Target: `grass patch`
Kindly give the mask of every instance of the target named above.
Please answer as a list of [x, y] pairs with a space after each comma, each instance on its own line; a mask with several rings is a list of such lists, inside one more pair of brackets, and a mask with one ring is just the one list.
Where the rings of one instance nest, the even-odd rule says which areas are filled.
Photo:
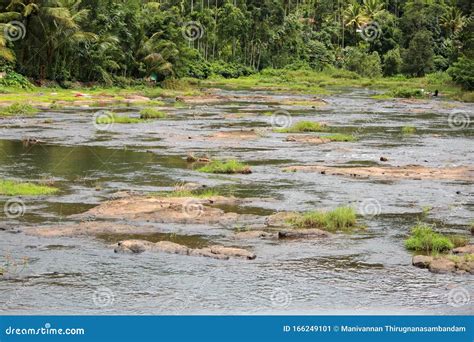
[[213, 189], [197, 190], [187, 190], [177, 189], [179, 190], [158, 192], [152, 193], [153, 196], [166, 197], [170, 198], [175, 197], [189, 197], [196, 198], [205, 199], [213, 197], [218, 196], [220, 195], [218, 191]]
[[295, 228], [317, 228], [329, 231], [348, 231], [357, 228], [356, 212], [352, 207], [345, 206], [329, 211], [312, 211], [296, 215], [287, 221]]
[[393, 90], [391, 93], [392, 97], [399, 98], [422, 98], [424, 95], [422, 90], [421, 89], [401, 88], [399, 89]]
[[401, 129], [401, 133], [405, 135], [411, 135], [416, 133], [416, 128], [412, 126], [403, 126]]
[[4, 116], [23, 115], [32, 115], [37, 114], [38, 110], [29, 104], [25, 103], [15, 103], [11, 105], [0, 109], [0, 116]]
[[140, 118], [143, 119], [151, 119], [164, 118], [167, 116], [165, 112], [158, 110], [154, 108], [145, 108], [140, 111]]
[[456, 243], [459, 246], [460, 241], [455, 239], [453, 243], [453, 237], [447, 236], [434, 232], [431, 226], [421, 223], [420, 223], [412, 228], [411, 235], [405, 242], [405, 247], [410, 250], [438, 254], [436, 253], [446, 252], [456, 247]]
[[100, 116], [96, 118], [96, 124], [103, 125], [113, 124], [114, 123], [123, 124], [138, 123], [143, 122], [143, 119], [138, 118], [134, 118], [126, 116], [119, 116], [115, 114], [111, 113], [109, 115], [105, 116]]
[[13, 181], [5, 180], [0, 180], [0, 195], [13, 196], [29, 196], [50, 195], [55, 193], [59, 191], [57, 188], [48, 186], [41, 185], [37, 185], [32, 183], [22, 183]]
[[327, 125], [316, 122], [306, 121], [300, 121], [290, 126], [292, 127], [277, 129], [274, 131], [281, 133], [291, 133], [312, 132], [323, 132], [328, 130], [328, 129]]
[[204, 166], [198, 169], [198, 171], [207, 173], [224, 174], [250, 174], [251, 170], [249, 166], [235, 160], [223, 161], [215, 160]]
[[337, 133], [338, 134], [333, 134], [325, 136], [322, 136], [322, 138], [326, 138], [332, 140], [330, 141], [339, 142], [347, 142], [356, 141], [357, 139], [352, 135], [341, 134]]

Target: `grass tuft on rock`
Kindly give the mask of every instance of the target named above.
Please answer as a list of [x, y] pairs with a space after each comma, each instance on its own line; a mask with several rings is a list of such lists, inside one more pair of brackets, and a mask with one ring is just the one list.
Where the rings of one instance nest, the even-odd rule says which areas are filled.
[[274, 130], [279, 133], [293, 133], [314, 132], [323, 132], [328, 130], [328, 126], [324, 124], [316, 122], [308, 121], [300, 121], [287, 128], [282, 128]]
[[420, 223], [413, 227], [410, 236], [405, 242], [405, 247], [410, 250], [414, 251], [430, 253], [437, 253], [446, 252], [456, 247], [462, 246], [467, 243], [467, 239], [460, 239], [457, 237], [451, 237], [437, 233], [428, 224]]
[[347, 231], [358, 228], [357, 223], [356, 212], [352, 207], [342, 206], [330, 211], [311, 211], [297, 215], [289, 219], [288, 221], [294, 228], [317, 228], [329, 231]]
[[198, 171], [207, 173], [224, 174], [250, 174], [251, 170], [249, 166], [240, 162], [236, 160], [232, 160], [224, 161], [215, 160], [204, 166], [198, 169]]
[[109, 114], [111, 115], [96, 118], [96, 124], [103, 125], [107, 125], [117, 123], [117, 124], [121, 124], [138, 123], [143, 122], [143, 120], [139, 118], [134, 118], [126, 116], [119, 116], [115, 114]]
[[154, 196], [171, 198], [176, 197], [187, 197], [205, 199], [218, 196], [220, 195], [218, 191], [213, 189], [197, 190], [176, 189], [178, 190], [170, 191], [156, 192], [152, 194]]
[[412, 126], [405, 126], [401, 128], [401, 133], [405, 135], [411, 135], [416, 133], [416, 128]]
[[29, 104], [25, 103], [15, 103], [11, 105], [0, 109], [0, 116], [9, 116], [20, 115], [24, 116], [28, 115], [32, 115], [37, 114], [38, 110]]
[[330, 139], [331, 141], [336, 142], [350, 142], [358, 140], [352, 135], [349, 135], [337, 133], [338, 134], [333, 134], [325, 136], [322, 136], [322, 138]]
[[51, 195], [59, 191], [58, 188], [42, 185], [38, 185], [31, 183], [24, 183], [7, 180], [0, 180], [0, 195], [13, 196], [30, 196]]
[[140, 118], [143, 119], [153, 119], [164, 118], [167, 116], [165, 112], [159, 110], [154, 108], [145, 108], [140, 111]]

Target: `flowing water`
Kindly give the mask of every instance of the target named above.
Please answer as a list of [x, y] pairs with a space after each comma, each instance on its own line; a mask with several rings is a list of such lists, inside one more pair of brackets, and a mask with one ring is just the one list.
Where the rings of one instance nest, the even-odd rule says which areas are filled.
[[[279, 314], [283, 313], [302, 314], [453, 314], [472, 313], [472, 304], [453, 306], [450, 297], [460, 286], [474, 296], [474, 279], [468, 275], [436, 274], [411, 266], [411, 254], [403, 247], [403, 241], [426, 207], [432, 207], [427, 219], [444, 231], [468, 236], [468, 225], [474, 218], [473, 184], [459, 181], [411, 180], [388, 181], [356, 179], [302, 172], [282, 172], [284, 166], [306, 164], [349, 166], [377, 165], [381, 156], [387, 156], [391, 165], [419, 164], [433, 167], [470, 165], [474, 159], [473, 128], [456, 129], [449, 125], [448, 115], [459, 113], [472, 113], [472, 105], [438, 100], [410, 102], [371, 99], [368, 91], [345, 91], [326, 98], [328, 105], [314, 108], [304, 105], [280, 104], [284, 101], [304, 101], [310, 97], [260, 92], [267, 99], [256, 103], [248, 100], [255, 92], [221, 90], [221, 94], [237, 96], [238, 102], [212, 105], [192, 105], [182, 108], [168, 104], [168, 118], [136, 124], [114, 124], [106, 130], [97, 130], [93, 117], [99, 108], [74, 108], [42, 112], [35, 117], [0, 119], [0, 178], [52, 182], [61, 189], [58, 195], [22, 199], [26, 207], [24, 216], [9, 219], [2, 213], [0, 224], [0, 257], [16, 261], [19, 265], [10, 267], [13, 275], [0, 279], [0, 312], [4, 314]], [[24, 227], [53, 225], [70, 221], [69, 215], [81, 213], [110, 198], [118, 191], [125, 190], [143, 193], [170, 190], [178, 182], [197, 182], [238, 197], [262, 197], [261, 201], [251, 207], [224, 208], [226, 210], [265, 216], [280, 210], [303, 210], [333, 208], [340, 205], [375, 206], [376, 215], [359, 218], [367, 227], [366, 231], [349, 234], [338, 234], [327, 239], [282, 241], [261, 240], [240, 242], [258, 255], [255, 261], [232, 260], [226, 261], [166, 254], [145, 253], [138, 255], [114, 254], [111, 245], [124, 238], [141, 238], [135, 235], [63, 238], [50, 239], [24, 235]], [[271, 131], [272, 117], [266, 114], [276, 110], [288, 110], [293, 122], [304, 119], [324, 122], [341, 132], [358, 136], [358, 142], [308, 145], [285, 141], [285, 136]], [[147, 237], [151, 241], [168, 240], [200, 248], [212, 242], [230, 243], [229, 227], [169, 224], [154, 224], [160, 232]], [[188, 152], [206, 153], [215, 158], [236, 158], [252, 165], [252, 175], [210, 175], [197, 172], [184, 160]], [[251, 128], [263, 133], [258, 140], [206, 138], [215, 132]], [[139, 108], [117, 106], [116, 113], [138, 115]], [[21, 140], [26, 137], [41, 139], [44, 143], [26, 147]], [[405, 125], [417, 127], [417, 133], [409, 136], [399, 133]], [[1, 208], [9, 198], [0, 196]], [[21, 264], [22, 257], [28, 257], [28, 263]]]

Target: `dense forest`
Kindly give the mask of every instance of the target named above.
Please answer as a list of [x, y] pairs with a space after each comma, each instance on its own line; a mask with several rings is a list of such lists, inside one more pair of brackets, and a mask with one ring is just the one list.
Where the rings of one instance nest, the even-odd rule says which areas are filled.
[[447, 71], [456, 82], [468, 89], [474, 88], [474, 26], [473, 13], [474, 3], [470, 0], [174, 0], [153, 1], [131, 0], [1, 0], [0, 5], [0, 27], [4, 34], [0, 36], [0, 70], [20, 77], [24, 75], [33, 79], [47, 79], [63, 83], [75, 81], [122, 85], [141, 79], [160, 80], [185, 77], [206, 78], [213, 74], [225, 77], [237, 77], [250, 74], [266, 68], [312, 69], [317, 71], [327, 68], [344, 68], [367, 77], [390, 76], [401, 74], [411, 77], [419, 77], [427, 73]]

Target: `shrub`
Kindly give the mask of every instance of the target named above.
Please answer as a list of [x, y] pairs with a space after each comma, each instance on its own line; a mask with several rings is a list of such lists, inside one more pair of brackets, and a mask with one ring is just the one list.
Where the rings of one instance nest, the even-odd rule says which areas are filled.
[[383, 74], [386, 76], [391, 76], [399, 74], [401, 70], [402, 60], [400, 53], [400, 50], [397, 48], [391, 50], [386, 53], [384, 57]]
[[0, 86], [7, 87], [14, 87], [26, 89], [30, 89], [34, 87], [33, 86], [29, 81], [27, 78], [22, 75], [12, 71], [10, 71], [2, 78], [0, 78]]
[[374, 52], [370, 54], [367, 53], [358, 48], [350, 47], [346, 49], [346, 55], [344, 59], [344, 65], [347, 70], [353, 71], [362, 76], [369, 77], [377, 77], [381, 76], [382, 72], [381, 60], [377, 52]]
[[401, 88], [394, 90], [390, 93], [393, 97], [406, 98], [419, 98], [423, 97], [423, 91], [420, 89], [404, 88]]
[[139, 118], [133, 118], [126, 116], [118, 116], [115, 114], [110, 113], [109, 115], [105, 116], [100, 116], [96, 118], [96, 123], [100, 125], [106, 125], [115, 123], [119, 124], [138, 123], [142, 122], [143, 120]]
[[32, 106], [28, 104], [20, 103], [15, 103], [11, 105], [0, 109], [0, 116], [24, 115], [32, 115], [37, 114], [38, 110]]
[[448, 70], [449, 75], [452, 77], [453, 81], [461, 86], [467, 90], [474, 90], [474, 59], [465, 57], [461, 57], [458, 61], [451, 66]]
[[337, 133], [335, 134], [329, 134], [331, 135], [322, 136], [322, 138], [330, 139], [331, 141], [338, 142], [348, 142], [355, 141], [356, 139], [353, 135], [349, 135]]
[[323, 212], [325, 211], [312, 211], [297, 215], [289, 219], [288, 223], [297, 228], [317, 228], [330, 231], [349, 230], [357, 227], [356, 211], [352, 208], [343, 206], [345, 207], [339, 207], [331, 211]]
[[238, 77], [251, 75], [255, 71], [247, 66], [235, 63], [228, 63], [221, 61], [218, 61], [211, 63], [210, 68], [211, 74], [217, 75], [221, 76], [225, 78], [238, 78]]
[[408, 49], [403, 52], [403, 72], [410, 75], [420, 77], [431, 71], [433, 67], [433, 58], [434, 54], [433, 49], [433, 45], [434, 45], [431, 32], [430, 32], [425, 29], [416, 33], [410, 42]]
[[448, 251], [454, 248], [454, 244], [449, 237], [440, 234], [433, 231], [431, 227], [425, 224], [419, 224], [412, 228], [411, 235], [405, 242], [405, 247], [410, 250], [416, 251], [427, 252], [431, 252], [436, 253]]

